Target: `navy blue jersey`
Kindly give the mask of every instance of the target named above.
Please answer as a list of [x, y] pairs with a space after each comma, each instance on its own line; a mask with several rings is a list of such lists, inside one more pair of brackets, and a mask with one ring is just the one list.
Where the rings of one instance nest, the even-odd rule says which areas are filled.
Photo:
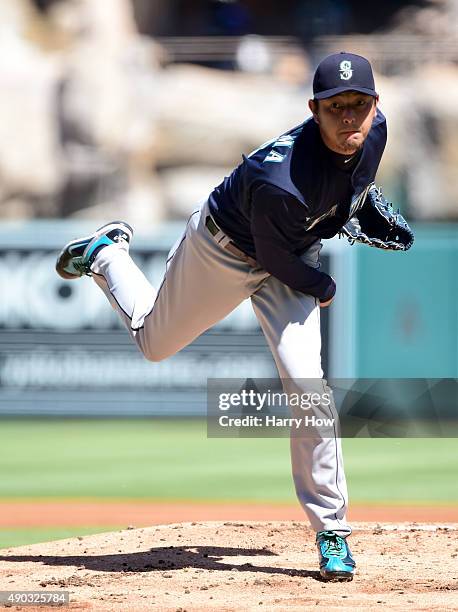
[[318, 126], [312, 118], [259, 148], [243, 159], [242, 163], [209, 195], [210, 210], [217, 223], [240, 248], [258, 261], [260, 265], [291, 287], [326, 300], [335, 289], [329, 276], [320, 273], [321, 282], [299, 258], [316, 239], [333, 237], [364, 203], [368, 188], [374, 180], [386, 143], [386, 119], [378, 109], [360, 154], [348, 159], [330, 151], [323, 143]]

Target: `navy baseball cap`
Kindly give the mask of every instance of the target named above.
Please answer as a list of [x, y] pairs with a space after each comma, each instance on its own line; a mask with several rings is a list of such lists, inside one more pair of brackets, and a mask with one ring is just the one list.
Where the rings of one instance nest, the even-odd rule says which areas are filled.
[[371, 66], [368, 60], [361, 56], [355, 54], [344, 52], [340, 52], [326, 57], [318, 66], [315, 72], [313, 83], [313, 93], [316, 100], [328, 98], [346, 91], [356, 91], [376, 97], [378, 97], [375, 87], [374, 79]]

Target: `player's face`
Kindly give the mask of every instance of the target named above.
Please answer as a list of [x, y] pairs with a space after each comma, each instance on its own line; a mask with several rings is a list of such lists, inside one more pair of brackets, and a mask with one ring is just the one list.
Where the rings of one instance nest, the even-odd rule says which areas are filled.
[[315, 120], [319, 126], [322, 138], [326, 146], [334, 152], [345, 155], [355, 154], [362, 146], [371, 127], [376, 111], [377, 100], [372, 96], [361, 93], [349, 91], [329, 98], [317, 101], [310, 100], [309, 105]]

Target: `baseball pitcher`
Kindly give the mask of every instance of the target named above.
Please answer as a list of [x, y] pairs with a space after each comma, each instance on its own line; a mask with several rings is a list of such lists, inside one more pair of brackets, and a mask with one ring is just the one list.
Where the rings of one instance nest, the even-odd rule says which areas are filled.
[[[215, 188], [202, 206], [191, 215], [183, 234], [170, 253], [161, 287], [154, 289], [127, 253], [134, 230], [123, 221], [110, 222], [91, 235], [68, 243], [60, 253], [56, 266], [58, 274], [68, 280], [90, 275], [119, 314], [134, 341], [148, 360], [159, 361], [176, 353], [232, 311], [245, 299], [250, 298], [282, 380], [322, 379], [320, 309], [331, 304], [337, 288], [334, 279], [319, 269], [320, 242], [341, 233], [350, 240], [385, 249], [406, 250], [412, 245], [413, 235], [402, 216], [394, 212], [373, 182], [386, 144], [386, 120], [379, 108], [370, 62], [361, 56], [344, 52], [327, 56], [317, 67], [313, 82], [313, 99], [308, 102], [312, 117], [243, 158], [239, 166]], [[346, 539], [352, 531], [346, 519], [348, 501], [340, 439], [336, 432], [332, 437], [311, 436], [291, 437], [292, 470], [298, 498], [316, 532], [321, 576], [328, 580], [351, 580], [356, 566]]]

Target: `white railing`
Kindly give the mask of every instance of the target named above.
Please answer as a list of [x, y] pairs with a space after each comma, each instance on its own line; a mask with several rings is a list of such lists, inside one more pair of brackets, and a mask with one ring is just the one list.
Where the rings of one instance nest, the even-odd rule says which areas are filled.
[[[315, 39], [306, 49], [312, 56], [312, 60], [317, 60], [325, 54], [341, 50], [350, 51], [364, 55], [371, 59], [375, 69], [382, 74], [394, 74], [410, 70], [415, 66], [433, 63], [458, 62], [458, 40], [454, 38], [443, 38], [403, 34], [378, 34], [370, 35], [325, 36]], [[221, 62], [236, 61], [237, 51], [246, 37], [232, 36], [189, 36], [185, 37], [160, 37], [156, 40], [166, 49], [168, 62]], [[266, 36], [257, 38], [267, 46], [271, 58], [274, 59], [293, 52], [300, 52], [303, 47], [300, 39], [294, 37]]]
[[[168, 60], [172, 62], [214, 62], [235, 61], [240, 44], [248, 37], [232, 36], [186, 36], [182, 37], [160, 37], [156, 39], [164, 48], [167, 52]], [[273, 57], [281, 56], [301, 47], [300, 41], [296, 38], [275, 36], [263, 37], [252, 36], [264, 42], [268, 47], [270, 52]]]

